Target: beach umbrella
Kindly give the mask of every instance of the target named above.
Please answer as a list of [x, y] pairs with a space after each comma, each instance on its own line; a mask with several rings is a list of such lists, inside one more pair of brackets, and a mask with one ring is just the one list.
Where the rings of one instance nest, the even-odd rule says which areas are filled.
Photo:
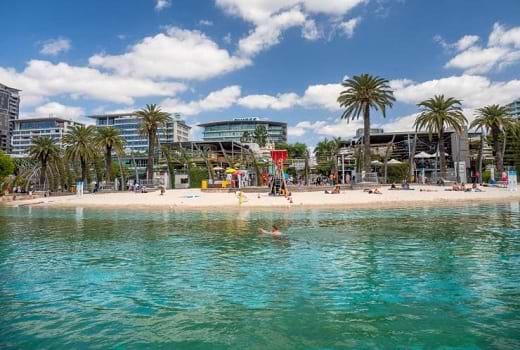
[[[439, 157], [440, 156], [440, 152], [438, 150], [434, 156], [435, 157]], [[449, 156], [449, 154], [447, 153], [443, 153], [446, 155], [444, 156]]]
[[402, 162], [395, 159], [392, 159], [386, 163], [389, 165], [402, 164]]
[[414, 158], [419, 159], [423, 159], [436, 157], [434, 155], [427, 153], [423, 151], [419, 153], [414, 156]]
[[227, 174], [232, 174], [236, 172], [237, 170], [233, 168], [227, 168], [225, 172]]
[[213, 170], [218, 171], [224, 170], [225, 169], [219, 166], [217, 166], [213, 168]]
[[375, 161], [371, 161], [371, 165], [376, 166], [381, 166], [383, 163], [378, 160], [373, 160]]

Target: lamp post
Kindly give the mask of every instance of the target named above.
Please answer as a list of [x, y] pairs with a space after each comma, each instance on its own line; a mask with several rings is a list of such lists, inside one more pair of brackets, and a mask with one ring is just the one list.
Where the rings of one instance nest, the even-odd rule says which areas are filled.
[[138, 172], [137, 168], [137, 164], [134, 156], [133, 151], [131, 148], [126, 148], [125, 151], [125, 153], [130, 154], [132, 160], [134, 164], [135, 175], [136, 181], [135, 179], [137, 185], [139, 182]]

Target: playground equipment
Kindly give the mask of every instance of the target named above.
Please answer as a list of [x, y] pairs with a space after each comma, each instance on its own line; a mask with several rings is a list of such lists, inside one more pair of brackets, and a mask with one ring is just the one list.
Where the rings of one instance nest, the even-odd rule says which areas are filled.
[[283, 167], [284, 161], [288, 159], [288, 154], [287, 150], [271, 150], [271, 157], [273, 161], [274, 171], [269, 194], [274, 196], [283, 195], [287, 196], [288, 192], [284, 174]]

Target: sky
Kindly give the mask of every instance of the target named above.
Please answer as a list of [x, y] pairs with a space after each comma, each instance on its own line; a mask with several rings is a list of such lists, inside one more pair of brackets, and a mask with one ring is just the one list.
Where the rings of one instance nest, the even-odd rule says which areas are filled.
[[418, 102], [440, 93], [461, 99], [466, 116], [471, 120], [476, 108], [495, 103], [506, 104], [520, 97], [520, 0], [438, 0], [434, 1], [400, 0], [100, 0], [79, 1], [59, 0], [25, 0], [9, 2], [9, 15], [2, 18], [3, 28], [9, 28], [0, 38], [0, 83], [22, 90], [20, 118], [56, 116], [92, 123], [86, 115], [137, 110], [150, 103], [158, 104], [166, 111], [180, 114], [192, 128], [193, 138], [201, 138], [199, 123], [242, 117], [251, 117], [288, 122], [289, 142], [304, 142], [312, 146], [325, 137], [351, 137], [363, 122], [340, 120], [341, 110], [336, 101], [343, 79], [367, 72], [388, 79], [397, 100], [384, 119], [379, 112], [372, 112], [372, 125], [387, 130], [412, 130]]

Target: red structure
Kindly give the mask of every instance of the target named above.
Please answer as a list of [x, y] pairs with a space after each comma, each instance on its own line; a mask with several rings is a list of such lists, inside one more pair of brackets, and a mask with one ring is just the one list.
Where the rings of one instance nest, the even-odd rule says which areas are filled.
[[283, 195], [287, 197], [288, 193], [287, 185], [285, 179], [283, 168], [284, 161], [288, 159], [288, 154], [287, 150], [271, 150], [271, 157], [273, 162], [276, 166], [270, 187], [270, 195]]
[[272, 150], [271, 153], [271, 157], [273, 161], [277, 166], [278, 168], [282, 168], [283, 166], [284, 161], [288, 159], [288, 151], [286, 150]]

